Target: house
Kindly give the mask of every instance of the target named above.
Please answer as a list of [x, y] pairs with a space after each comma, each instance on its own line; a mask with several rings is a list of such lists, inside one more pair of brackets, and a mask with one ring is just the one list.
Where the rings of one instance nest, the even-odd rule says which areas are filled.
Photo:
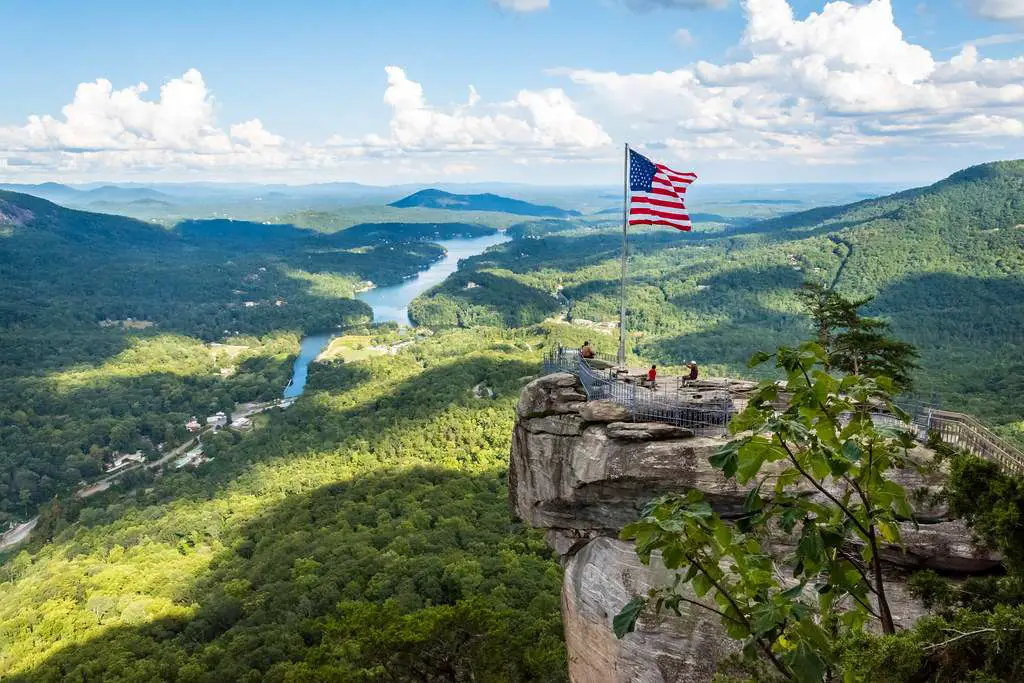
[[203, 458], [204, 450], [201, 444], [189, 451], [183, 456], [174, 461], [174, 469], [180, 469], [191, 464], [197, 466], [206, 460]]
[[197, 420], [195, 416], [193, 416], [190, 421], [185, 424], [186, 428], [189, 432], [194, 433], [201, 429], [201, 424]]
[[105, 467], [105, 471], [110, 472], [115, 472], [125, 468], [134, 463], [141, 463], [145, 462], [145, 457], [141, 450], [131, 454], [124, 454], [114, 458], [113, 462]]
[[243, 306], [247, 308], [251, 308], [257, 306], [257, 302], [251, 301], [243, 301]]
[[225, 413], [221, 411], [212, 416], [207, 417], [206, 420], [207, 425], [217, 429], [226, 426], [228, 422], [228, 419]]

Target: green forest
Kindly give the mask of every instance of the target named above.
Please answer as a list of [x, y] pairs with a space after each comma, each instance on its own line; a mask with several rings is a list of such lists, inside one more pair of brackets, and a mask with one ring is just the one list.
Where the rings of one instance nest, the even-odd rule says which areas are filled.
[[[114, 453], [142, 451], [154, 458], [161, 443], [168, 449], [187, 438], [184, 426], [190, 417], [230, 411], [236, 402], [274, 399], [287, 382], [301, 333], [364, 327], [372, 318], [370, 307], [352, 297], [368, 281], [380, 285], [399, 283], [443, 256], [443, 247], [425, 240], [491, 234], [495, 229], [467, 223], [406, 223], [364, 224], [331, 233], [280, 225], [223, 220], [185, 221], [170, 229], [122, 217], [68, 210], [28, 195], [0, 192], [0, 379], [6, 387], [0, 399], [0, 524], [29, 517], [37, 505], [99, 474]], [[228, 348], [218, 352], [211, 342], [225, 342]]]

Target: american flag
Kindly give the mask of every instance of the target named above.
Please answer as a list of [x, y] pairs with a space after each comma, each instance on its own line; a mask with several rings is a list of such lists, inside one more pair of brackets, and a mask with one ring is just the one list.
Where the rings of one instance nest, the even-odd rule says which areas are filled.
[[689, 184], [698, 178], [693, 172], [682, 173], [675, 171], [661, 164], [657, 164], [630, 149], [630, 171], [629, 175], [630, 195], [629, 225], [663, 225], [690, 232], [692, 225], [684, 203], [684, 195]]

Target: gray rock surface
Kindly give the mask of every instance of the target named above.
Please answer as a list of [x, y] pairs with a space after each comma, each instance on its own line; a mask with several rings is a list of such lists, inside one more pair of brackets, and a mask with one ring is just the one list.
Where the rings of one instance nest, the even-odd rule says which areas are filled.
[[647, 423], [615, 422], [608, 425], [606, 432], [608, 436], [614, 439], [641, 441], [660, 439], [669, 439], [690, 438], [694, 436], [694, 430], [663, 423]]
[[580, 411], [580, 415], [584, 421], [589, 422], [604, 423], [621, 422], [630, 418], [630, 413], [626, 408], [610, 400], [595, 400], [585, 404]]
[[[669, 577], [655, 557], [650, 568], [640, 564], [631, 544], [616, 539], [621, 526], [635, 520], [646, 503], [660, 494], [701, 489], [721, 515], [739, 513], [747, 489], [727, 480], [707, 460], [725, 441], [719, 438], [694, 437], [691, 431], [659, 423], [632, 423], [626, 410], [608, 401], [589, 402], [574, 375], [563, 373], [539, 378], [525, 387], [519, 401], [509, 469], [509, 503], [516, 515], [530, 525], [547, 530], [546, 540], [560, 556], [565, 572], [562, 595], [562, 607], [571, 679], [577, 683], [623, 682], [627, 681], [687, 683], [709, 681], [720, 659], [734, 646], [724, 633], [716, 616], [692, 606], [680, 617], [642, 617], [636, 632], [619, 641], [612, 632], [611, 620], [627, 601], [655, 586], [665, 585]], [[907, 627], [923, 614], [922, 608], [908, 594], [902, 580], [907, 570], [927, 567], [962, 572], [986, 571], [999, 563], [998, 555], [974, 547], [963, 524], [947, 518], [944, 507], [928, 499], [941, 485], [945, 473], [908, 470], [896, 477], [911, 492], [920, 491], [917, 516], [934, 524], [902, 524], [902, 547], [885, 548], [882, 555], [889, 563], [887, 589], [896, 621]], [[753, 385], [715, 381], [691, 388], [703, 399], [726, 387], [741, 393], [752, 390]], [[797, 539], [772, 535], [772, 550], [783, 558]], [[923, 462], [931, 455], [924, 449], [915, 449], [910, 456]]]

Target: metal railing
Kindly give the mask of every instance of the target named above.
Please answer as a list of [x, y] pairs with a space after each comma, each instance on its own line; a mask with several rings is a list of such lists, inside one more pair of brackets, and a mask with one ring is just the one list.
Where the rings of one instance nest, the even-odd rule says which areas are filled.
[[726, 434], [729, 422], [737, 410], [728, 389], [713, 389], [708, 392], [683, 391], [677, 377], [664, 378], [650, 387], [624, 380], [616, 370], [615, 358], [604, 354], [595, 354], [594, 358], [585, 359], [580, 356], [579, 350], [557, 347], [544, 358], [544, 373], [568, 372], [578, 376], [589, 400], [610, 400], [626, 408], [630, 413], [632, 420], [638, 422], [661, 422], [687, 428], [702, 436], [717, 436]]
[[[704, 436], [726, 435], [732, 416], [742, 409], [745, 399], [736, 397], [726, 390], [712, 390], [712, 396], [702, 396], [691, 391], [681, 391], [676, 378], [668, 378], [652, 389], [626, 381], [615, 371], [616, 360], [607, 354], [597, 354], [591, 359], [582, 358], [578, 350], [558, 346], [544, 358], [544, 373], [570, 372], [579, 378], [589, 400], [610, 400], [626, 408], [635, 422], [662, 422], [692, 429], [697, 434]], [[925, 442], [933, 432], [946, 444], [997, 464], [1007, 473], [1024, 476], [1024, 452], [992, 432], [972, 416], [938, 409], [935, 405], [912, 400], [897, 401], [897, 405], [911, 417], [906, 423], [896, 415], [880, 411], [872, 416], [876, 424], [910, 429], [919, 441]]]

